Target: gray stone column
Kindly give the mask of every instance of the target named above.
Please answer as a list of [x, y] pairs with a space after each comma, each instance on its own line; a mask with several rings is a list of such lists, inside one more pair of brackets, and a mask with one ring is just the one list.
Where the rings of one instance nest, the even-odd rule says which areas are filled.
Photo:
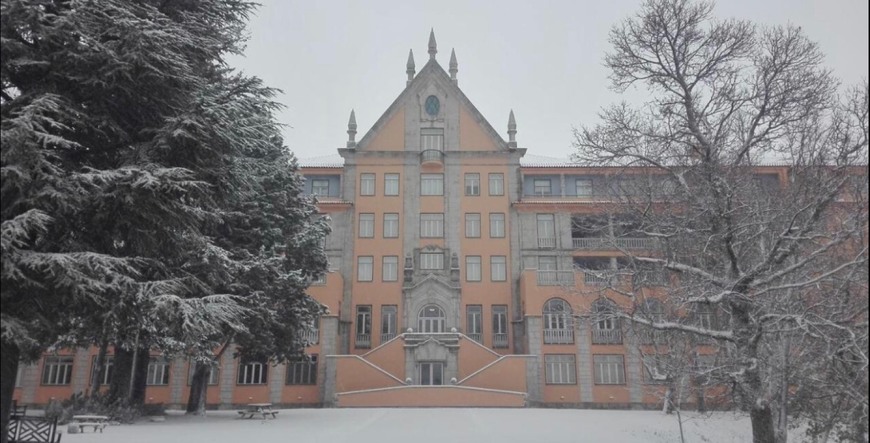
[[630, 402], [634, 404], [640, 404], [643, 400], [643, 384], [641, 376], [641, 372], [642, 358], [635, 338], [635, 334], [627, 334], [623, 328], [623, 337], [626, 337], [626, 347], [627, 349], [625, 366], [626, 374], [626, 381], [628, 385]]
[[269, 401], [275, 405], [282, 403], [282, 394], [286, 376], [286, 364], [281, 364], [270, 367], [271, 374], [269, 378]]
[[[327, 356], [336, 354], [339, 335], [339, 319], [336, 317], [321, 317], [320, 322], [320, 341], [321, 353], [318, 357], [318, 372], [317, 377], [319, 384], [319, 391], [321, 402], [323, 405], [331, 404], [331, 399], [334, 392], [335, 375], [334, 370], [334, 359], [327, 359]], [[331, 381], [328, 375], [329, 369], [333, 369], [333, 375]]]
[[533, 406], [540, 403], [542, 401], [541, 384], [542, 376], [541, 378], [540, 368], [542, 364], [542, 359], [537, 355], [526, 358], [526, 379], [527, 401], [527, 406]]
[[185, 384], [187, 384], [188, 374], [188, 360], [184, 358], [177, 358], [172, 362], [170, 378], [170, 403], [174, 406], [182, 406], [187, 402], [182, 397]]
[[580, 390], [580, 398], [582, 402], [593, 402], [593, 360], [591, 352], [591, 346], [590, 327], [589, 320], [585, 318], [581, 318], [576, 321], [575, 341], [577, 348], [578, 386]]
[[336, 365], [337, 357], [327, 355], [323, 363], [325, 371], [323, 381], [322, 402], [324, 407], [335, 407], [336, 397], [335, 398], [336, 370]]
[[232, 404], [232, 395], [236, 385], [237, 368], [236, 368], [238, 360], [233, 357], [236, 346], [232, 343], [222, 356], [220, 367], [220, 407], [230, 407]]
[[22, 391], [22, 404], [32, 404], [35, 400], [35, 395], [36, 391], [39, 386], [40, 373], [39, 372], [39, 365], [37, 362], [36, 364], [28, 365], [23, 370], [20, 384]]
[[71, 382], [71, 386], [73, 393], [79, 393], [83, 392], [87, 389], [90, 370], [90, 355], [87, 349], [83, 348], [77, 348], [74, 356], [73, 369], [73, 373]]

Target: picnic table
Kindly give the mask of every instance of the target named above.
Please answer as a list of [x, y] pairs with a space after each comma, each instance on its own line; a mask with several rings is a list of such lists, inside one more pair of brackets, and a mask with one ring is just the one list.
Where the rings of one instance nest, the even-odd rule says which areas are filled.
[[109, 418], [108, 416], [96, 415], [76, 415], [72, 417], [72, 422], [68, 425], [71, 427], [77, 427], [80, 433], [86, 428], [91, 427], [95, 433], [98, 429], [102, 433], [104, 428], [108, 426]]
[[261, 416], [265, 420], [270, 415], [274, 420], [278, 412], [272, 409], [272, 403], [252, 403], [246, 405], [245, 409], [238, 411], [240, 418], [252, 419], [255, 416]]

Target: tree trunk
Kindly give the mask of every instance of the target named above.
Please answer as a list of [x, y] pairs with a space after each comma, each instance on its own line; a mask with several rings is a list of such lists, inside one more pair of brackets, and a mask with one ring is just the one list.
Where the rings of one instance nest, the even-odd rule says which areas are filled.
[[0, 432], [0, 443], [7, 443], [8, 439], [8, 428], [16, 377], [20, 358], [20, 350], [15, 344], [8, 343], [4, 340], [0, 340]]
[[[124, 400], [129, 400], [130, 405], [140, 405], [144, 404], [147, 373], [147, 369], [149, 357], [147, 347], [137, 353], [131, 350], [126, 350], [118, 347], [115, 352], [113, 375], [109, 387], [109, 396], [111, 401]], [[133, 362], [134, 354], [136, 354], [137, 361], [135, 375], [132, 381], [132, 393], [131, 390], [131, 378], [133, 367]]]
[[100, 345], [98, 354], [95, 360], [89, 395], [93, 397], [98, 394], [103, 380], [102, 376], [103, 368], [105, 364], [108, 347], [108, 340], [103, 339]]
[[750, 409], [750, 416], [753, 434], [753, 443], [776, 443], [774, 427], [773, 415], [769, 405], [756, 405]]
[[206, 405], [206, 398], [208, 383], [208, 378], [211, 368], [211, 366], [201, 362], [196, 362], [194, 373], [192, 378], [190, 391], [186, 411], [187, 415], [205, 415]]

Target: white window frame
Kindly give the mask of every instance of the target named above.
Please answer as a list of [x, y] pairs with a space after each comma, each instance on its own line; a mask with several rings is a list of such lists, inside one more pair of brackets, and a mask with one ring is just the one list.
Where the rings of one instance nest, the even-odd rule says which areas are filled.
[[165, 386], [169, 384], [170, 370], [170, 362], [162, 357], [151, 357], [148, 362], [146, 381], [146, 386]]
[[400, 174], [396, 173], [384, 173], [384, 196], [400, 196]]
[[240, 363], [237, 376], [237, 385], [265, 385], [268, 381], [268, 365], [262, 362], [250, 362]]
[[71, 383], [74, 361], [74, 356], [48, 356], [44, 358], [42, 375], [41, 380], [41, 385], [48, 386], [53, 386], [70, 385]]
[[[312, 192], [311, 190], [312, 195], [325, 196], [329, 196], [330, 184], [328, 179], [312, 179]], [[325, 185], [325, 192], [318, 192], [318, 189], [323, 190]]]
[[290, 359], [287, 363], [285, 385], [316, 385], [317, 381], [317, 366], [318, 362], [317, 355], [302, 356]]
[[444, 213], [424, 213], [420, 215], [420, 238], [444, 238]]
[[421, 174], [420, 191], [420, 196], [443, 196], [444, 192], [444, 174], [436, 173], [428, 173], [424, 174]]
[[481, 281], [481, 273], [482, 261], [481, 256], [474, 256], [470, 255], [466, 257], [466, 281], [471, 282], [477, 282]]
[[488, 194], [491, 196], [500, 196], [504, 195], [504, 173], [488, 173]]
[[465, 196], [480, 196], [480, 173], [466, 173], [464, 176]]
[[373, 280], [373, 256], [358, 256], [357, 265], [357, 281], [362, 282], [369, 282]]
[[593, 180], [586, 178], [577, 178], [575, 181], [575, 193], [577, 196], [584, 197], [593, 196], [594, 191], [594, 187]]
[[617, 354], [611, 355], [598, 354], [593, 355], [594, 373], [594, 381], [596, 385], [622, 385], [626, 384], [625, 377], [624, 356]]
[[[548, 196], [553, 195], [552, 186], [552, 179], [546, 178], [533, 178], [533, 189], [534, 195], [541, 196]], [[546, 181], [546, 186], [543, 185]], [[546, 192], [543, 191], [546, 189]]]
[[490, 233], [489, 231], [490, 238], [504, 238], [506, 229], [505, 213], [489, 213], [490, 223]]
[[385, 213], [383, 223], [383, 238], [399, 238], [399, 213]]
[[545, 354], [545, 382], [549, 385], [560, 385], [558, 384], [572, 385], [577, 383], [576, 359], [574, 354]]
[[376, 191], [376, 174], [372, 173], [360, 173], [360, 189], [359, 196], [374, 196]]
[[465, 238], [481, 238], [481, 213], [465, 213]]
[[491, 281], [496, 282], [500, 282], [507, 281], [506, 269], [506, 256], [495, 255], [490, 257], [490, 267]]
[[382, 281], [389, 282], [398, 281], [398, 256], [382, 256]]
[[358, 234], [359, 238], [373, 238], [375, 229], [375, 213], [360, 213], [358, 223]]
[[466, 333], [469, 335], [475, 334], [478, 336], [482, 335], [483, 328], [482, 321], [482, 317], [483, 309], [482, 305], [466, 305], [466, 317], [467, 329]]
[[419, 256], [420, 258], [420, 270], [444, 270], [444, 256], [443, 252], [421, 252]]
[[[98, 384], [101, 386], [106, 386], [110, 384], [113, 374], [114, 356], [110, 355], [106, 355], [104, 360], [99, 378]], [[92, 365], [91, 376], [90, 381], [93, 381], [96, 368], [96, 363], [98, 356], [92, 356]]]
[[421, 128], [421, 151], [430, 150], [444, 151], [444, 147], [444, 128]]

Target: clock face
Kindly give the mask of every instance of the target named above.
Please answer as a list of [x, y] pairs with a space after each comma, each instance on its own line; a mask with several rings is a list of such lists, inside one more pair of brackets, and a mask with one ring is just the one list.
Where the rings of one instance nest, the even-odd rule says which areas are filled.
[[430, 95], [425, 102], [425, 110], [428, 115], [433, 116], [438, 115], [440, 108], [440, 103], [438, 98], [434, 95]]

